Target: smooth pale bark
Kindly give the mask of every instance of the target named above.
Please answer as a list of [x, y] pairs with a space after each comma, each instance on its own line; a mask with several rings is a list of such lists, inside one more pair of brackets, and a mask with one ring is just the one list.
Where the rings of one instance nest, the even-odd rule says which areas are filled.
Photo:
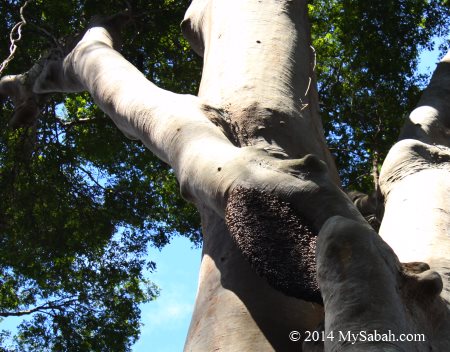
[[[268, 93], [254, 88], [243, 106], [234, 106], [233, 102], [213, 106], [208, 99], [176, 94], [160, 89], [147, 80], [144, 76], [113, 49], [114, 39], [108, 22], [88, 30], [76, 47], [64, 59], [48, 60], [34, 82], [29, 82], [16, 93], [19, 100], [25, 95], [58, 92], [88, 91], [97, 103], [126, 135], [139, 139], [155, 154], [173, 167], [185, 198], [195, 202], [214, 230], [205, 227], [205, 253], [201, 271], [199, 296], [186, 346], [186, 350], [203, 351], [213, 350], [215, 345], [226, 346], [230, 350], [247, 350], [250, 342], [264, 350], [297, 350], [301, 345], [289, 341], [289, 331], [294, 330], [313, 329], [322, 316], [322, 310], [315, 304], [288, 297], [272, 288], [248, 268], [245, 276], [230, 276], [229, 273], [244, 274], [244, 262], [223, 226], [223, 218], [229, 193], [237, 186], [260, 189], [272, 193], [287, 201], [313, 224], [317, 231], [330, 216], [340, 215], [363, 222], [363, 218], [337, 185], [336, 171], [331, 178], [327, 171], [334, 168], [325, 147], [319, 121], [310, 102], [307, 108], [297, 100], [298, 94], [286, 97], [286, 87], [281, 88], [274, 82], [274, 87]], [[232, 110], [236, 125], [245, 123], [252, 124], [252, 115], [256, 121], [261, 114], [268, 130], [274, 119], [279, 126], [288, 125], [272, 140], [291, 144], [290, 149], [300, 148], [293, 157], [304, 157], [300, 159], [288, 158], [288, 152], [274, 142], [274, 148], [270, 147], [270, 139], [263, 141], [247, 132], [248, 139], [231, 138], [223, 123], [218, 122]], [[277, 10], [283, 19], [279, 32], [286, 23], [291, 23], [289, 28], [294, 38], [296, 26], [301, 26], [303, 17], [298, 18], [292, 14], [300, 8], [289, 3], [274, 1], [265, 3], [268, 8], [265, 13]], [[294, 72], [292, 67], [282, 67], [274, 77], [260, 76], [267, 71], [246, 71], [247, 79], [275, 79], [279, 71]], [[221, 330], [210, 324], [202, 324], [208, 312], [207, 305], [216, 314], [215, 321], [223, 321]], [[302, 47], [294, 52], [299, 56], [302, 48], [309, 62], [311, 51], [303, 36], [295, 41]], [[238, 312], [240, 329], [230, 329], [230, 325], [224, 317], [233, 317]], [[288, 134], [304, 129], [309, 139], [307, 143]], [[240, 294], [238, 286], [243, 284], [248, 285], [246, 290], [256, 290], [259, 295]], [[274, 318], [273, 311], [263, 309], [268, 306], [286, 308], [276, 309], [278, 317]], [[305, 94], [307, 84], [305, 75], [299, 90]], [[248, 107], [252, 94], [255, 108], [249, 113]], [[272, 321], [279, 321], [280, 329], [273, 329]], [[238, 259], [218, 263], [227, 256]], [[16, 80], [10, 77], [1, 81], [6, 84]], [[292, 66], [295, 56], [283, 63]], [[271, 101], [270, 96], [279, 88], [280, 92]], [[219, 296], [224, 298], [216, 305], [213, 300]], [[270, 36], [271, 27], [262, 36]], [[316, 92], [312, 85], [308, 95]], [[328, 162], [328, 168], [320, 158]], [[230, 253], [222, 253], [227, 247]], [[207, 90], [202, 82], [202, 91]]]
[[185, 348], [186, 351], [273, 351], [298, 351], [302, 344], [288, 340], [289, 332], [293, 330], [301, 331], [314, 329], [320, 322], [323, 316], [323, 310], [320, 305], [289, 297], [269, 286], [263, 278], [258, 277], [237, 248], [227, 230], [224, 220], [207, 209], [201, 210], [204, 239], [203, 252], [195, 310], [193, 315]]
[[394, 250], [402, 262], [421, 261], [427, 263], [442, 276], [444, 284], [443, 296], [450, 302], [450, 143], [450, 54], [447, 54], [438, 66], [416, 109], [412, 112], [407, 120], [400, 136], [400, 140], [391, 150], [383, 166], [380, 177], [380, 187], [385, 199], [385, 215], [380, 230], [380, 234]]
[[[327, 188], [339, 181], [335, 167], [325, 146], [322, 128], [317, 112], [317, 100], [313, 72], [313, 55], [310, 45], [305, 3], [288, 1], [193, 1], [182, 24], [183, 32], [196, 50], [205, 59], [199, 96], [206, 104], [216, 111], [220, 111], [219, 121], [213, 121], [220, 126], [226, 126], [225, 131], [236, 146], [252, 145], [279, 158], [299, 158], [311, 153], [328, 164], [328, 173], [324, 176]], [[200, 287], [186, 346], [187, 351], [230, 350], [254, 350], [263, 351], [275, 349], [279, 351], [300, 350], [300, 345], [291, 342], [287, 337], [292, 330], [312, 330], [318, 322], [317, 307], [305, 302], [272, 293], [272, 289], [261, 285], [261, 280], [250, 271], [248, 278], [242, 275], [243, 269], [247, 264], [241, 260], [228, 260], [228, 258], [243, 258], [237, 247], [229, 244], [231, 236], [204, 229], [205, 237], [205, 251], [201, 271], [209, 274], [200, 276]], [[338, 209], [327, 211], [327, 204], [340, 204], [339, 209], [346, 209], [345, 203], [330, 201], [335, 195], [318, 199], [301, 196], [300, 204], [317, 204], [320, 213], [311, 214], [303, 207], [299, 212], [313, 220], [318, 230], [323, 223], [323, 215], [327, 218]], [[311, 196], [318, 187], [307, 181], [312, 176], [307, 176], [297, 190], [306, 189]], [[212, 310], [220, 317], [211, 329], [208, 312]], [[306, 166], [297, 176], [313, 171], [311, 166]], [[242, 312], [245, 304], [245, 313], [235, 321], [235, 312]], [[281, 187], [282, 178], [281, 174], [274, 179]], [[260, 331], [254, 331], [255, 325], [244, 323], [255, 321]], [[293, 170], [297, 168], [296, 162], [288, 161]], [[257, 188], [267, 189], [262, 181]], [[250, 290], [252, 294], [241, 294]], [[315, 182], [322, 183], [316, 176]]]
[[371, 341], [361, 335], [354, 340], [339, 338], [325, 340], [325, 351], [447, 351], [450, 346], [450, 323], [448, 302], [441, 297], [442, 277], [423, 263], [400, 264], [392, 249], [378, 236], [372, 236], [372, 230], [351, 220], [335, 217], [327, 222], [320, 233], [317, 245], [317, 271], [320, 285], [325, 304], [325, 336], [333, 332], [335, 337], [339, 337], [339, 333], [365, 334], [367, 336], [376, 332], [380, 335], [385, 334], [385, 340]]
[[[447, 55], [438, 67], [418, 106], [406, 121], [398, 143], [394, 145], [383, 165], [380, 177], [380, 189], [385, 199], [385, 209], [380, 234], [387, 244], [378, 237], [370, 235], [371, 230], [350, 220], [337, 217], [329, 219], [320, 232], [317, 247], [317, 272], [325, 306], [325, 334], [338, 331], [393, 333], [396, 339], [376, 343], [358, 340], [353, 344], [343, 341], [325, 340], [325, 351], [445, 351], [450, 349], [450, 312], [449, 297], [450, 261], [448, 255], [450, 251], [450, 193], [449, 106], [449, 93], [450, 73]], [[400, 334], [423, 334], [426, 341], [400, 342]], [[416, 263], [401, 264], [400, 261]]]
[[[183, 31], [195, 48], [204, 58], [204, 70], [199, 96], [179, 95], [160, 89], [150, 82], [113, 48], [117, 21], [106, 21], [88, 30], [76, 47], [64, 58], [51, 58], [38, 66], [43, 68], [24, 81], [23, 76], [7, 77], [0, 80], [0, 94], [12, 96], [17, 103], [33, 106], [41, 94], [87, 90], [124, 133], [140, 140], [160, 158], [171, 165], [180, 183], [182, 195], [196, 204], [202, 216], [205, 239], [196, 306], [185, 349], [191, 351], [301, 350], [301, 344], [288, 341], [290, 330], [312, 330], [322, 318], [323, 311], [318, 305], [288, 296], [271, 286], [250, 267], [240, 247], [234, 242], [224, 221], [233, 191], [240, 189], [269, 194], [284, 202], [319, 235], [317, 253], [318, 279], [325, 307], [325, 332], [356, 330], [393, 329], [395, 333], [420, 332], [421, 327], [432, 341], [419, 347], [403, 344], [390, 344], [390, 350], [449, 350], [448, 337], [442, 333], [448, 331], [448, 308], [439, 296], [442, 280], [433, 272], [414, 273], [404, 270], [393, 252], [370, 227], [340, 188], [337, 173], [325, 144], [317, 109], [317, 93], [314, 82], [313, 63], [305, 1], [280, 0], [199, 0], [193, 2], [183, 22]], [[386, 221], [395, 219], [397, 206], [389, 206], [399, 184], [413, 175], [392, 180], [397, 163], [385, 166]], [[387, 347], [376, 343], [357, 345], [326, 341], [325, 350], [373, 350]], [[432, 205], [447, 210], [445, 201]], [[278, 264], [286, 258], [273, 258]], [[385, 229], [387, 239], [393, 232]], [[303, 274], [299, 268], [292, 275]], [[411, 168], [417, 168], [414, 157]], [[442, 176], [442, 185], [448, 185]]]
[[273, 154], [291, 158], [303, 157], [307, 154], [313, 154], [327, 163], [332, 180], [338, 184], [339, 178], [334, 163], [326, 146], [320, 118], [318, 114], [317, 93], [314, 74], [314, 52], [310, 45], [309, 25], [305, 1], [250, 1], [230, 0], [228, 1], [193, 1], [182, 24], [183, 32], [197, 50], [205, 58], [199, 95], [205, 103], [222, 111], [227, 124], [237, 127], [235, 135], [240, 145], [254, 145], [269, 151]]

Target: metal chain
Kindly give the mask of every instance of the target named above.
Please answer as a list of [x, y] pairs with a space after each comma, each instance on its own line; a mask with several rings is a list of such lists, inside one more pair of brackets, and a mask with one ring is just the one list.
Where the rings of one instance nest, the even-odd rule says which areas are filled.
[[17, 47], [16, 42], [20, 41], [22, 36], [22, 27], [27, 23], [24, 17], [23, 12], [25, 8], [31, 0], [27, 0], [20, 9], [20, 15], [21, 21], [16, 24], [12, 29], [9, 36], [10, 38], [10, 55], [4, 60], [0, 66], [0, 76], [2, 72], [5, 68], [6, 68], [9, 63], [14, 57]]

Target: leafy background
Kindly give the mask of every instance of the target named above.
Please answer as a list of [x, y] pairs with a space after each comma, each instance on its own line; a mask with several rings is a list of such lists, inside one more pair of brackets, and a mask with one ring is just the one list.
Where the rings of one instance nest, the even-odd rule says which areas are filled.
[[[44, 106], [37, 126], [16, 131], [6, 128], [12, 113], [12, 105], [6, 100], [0, 115], [0, 198], [0, 316], [23, 315], [32, 317], [21, 324], [10, 349], [20, 350], [103, 351], [126, 351], [136, 341], [140, 331], [140, 303], [151, 301], [158, 295], [158, 288], [144, 277], [144, 272], [152, 272], [156, 265], [147, 255], [149, 245], [160, 249], [175, 235], [186, 236], [195, 246], [201, 243], [198, 217], [194, 209], [179, 197], [177, 183], [169, 167], [158, 160], [139, 143], [127, 140], [92, 102], [87, 94], [54, 97]], [[179, 25], [188, 1], [136, 1], [131, 4], [138, 16], [124, 34], [123, 54], [151, 79], [162, 87], [179, 92], [195, 92], [199, 77], [200, 63], [179, 33]], [[25, 72], [55, 40], [72, 36], [87, 26], [89, 19], [96, 14], [115, 13], [124, 10], [123, 1], [34, 1], [24, 11], [28, 23], [23, 29], [23, 36], [14, 60], [8, 66], [8, 73]], [[5, 44], [10, 29], [18, 20], [19, 2], [3, 1], [0, 8], [1, 26]], [[1, 56], [6, 58], [8, 47], [2, 46]], [[6, 344], [7, 332], [3, 336]]]
[[[434, 50], [435, 42], [448, 34], [449, 9], [446, 1], [407, 1], [399, 0], [377, 1], [336, 0], [324, 1], [316, 0], [309, 3], [312, 26], [313, 45], [317, 53], [317, 73], [322, 117], [329, 147], [335, 156], [344, 186], [351, 189], [367, 192], [375, 189], [379, 170], [388, 151], [397, 138], [405, 116], [413, 109], [428, 78], [426, 74], [418, 71], [419, 54], [425, 50]], [[446, 44], [442, 40], [441, 52], [446, 50]]]
[[[161, 249], [175, 237], [185, 237], [195, 246], [201, 246], [200, 224], [196, 211], [179, 197], [177, 183], [170, 169], [146, 151], [140, 143], [127, 140], [92, 102], [87, 94], [53, 96], [42, 109], [40, 118], [35, 127], [16, 130], [7, 128], [13, 105], [7, 100], [3, 102], [0, 114], [0, 299], [0, 317], [23, 316], [25, 320], [14, 333], [3, 331], [0, 335], [0, 351], [129, 351], [139, 337], [142, 304], [156, 299], [160, 289], [147, 278], [153, 276], [156, 266], [152, 248]], [[448, 7], [445, 1], [390, 0], [381, 2], [347, 0], [309, 1], [312, 24], [313, 45], [317, 54], [317, 76], [326, 136], [341, 173], [344, 187], [370, 192], [375, 190], [378, 171], [389, 148], [395, 141], [404, 117], [417, 101], [427, 78], [417, 70], [420, 52], [433, 48], [433, 42], [448, 34]], [[25, 72], [49, 47], [81, 31], [95, 14], [114, 14], [131, 5], [136, 17], [123, 34], [122, 54], [161, 87], [181, 93], [195, 94], [201, 73], [201, 60], [195, 56], [180, 34], [179, 24], [190, 1], [78, 1], [34, 0], [24, 10], [27, 21], [17, 53], [4, 74]], [[8, 56], [9, 31], [19, 19], [20, 2], [0, 0], [1, 59]], [[183, 268], [183, 258], [178, 265]]]

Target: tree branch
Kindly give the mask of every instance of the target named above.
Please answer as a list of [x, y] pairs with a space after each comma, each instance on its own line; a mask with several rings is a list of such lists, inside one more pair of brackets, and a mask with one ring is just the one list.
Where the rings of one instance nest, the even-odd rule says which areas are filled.
[[66, 120], [60, 118], [56, 118], [57, 122], [63, 127], [68, 128], [81, 125], [89, 124], [100, 121], [100, 120], [101, 119], [93, 117], [95, 118], [80, 118], [75, 120], [69, 121], [64, 121]]
[[18, 317], [32, 314], [37, 312], [41, 312], [45, 313], [48, 310], [62, 310], [67, 306], [77, 301], [77, 299], [70, 299], [66, 301], [63, 299], [59, 300], [48, 302], [39, 306], [37, 306], [31, 309], [18, 311], [8, 312], [0, 312], [0, 317], [9, 317], [13, 316]]
[[[361, 216], [347, 197], [331, 180], [326, 166], [317, 158], [310, 155], [298, 160], [281, 160], [273, 157], [269, 151], [255, 147], [237, 148], [212, 121], [222, 118], [222, 111], [206, 105], [198, 97], [177, 94], [158, 88], [113, 48], [117, 40], [117, 28], [124, 19], [124, 14], [104, 20], [97, 21], [97, 25], [89, 29], [71, 52], [64, 56], [55, 53], [33, 67], [25, 82], [21, 79], [24, 75], [3, 78], [0, 82], [0, 93], [16, 96], [19, 103], [29, 96], [35, 102], [40, 95], [56, 92], [77, 92], [87, 90], [101, 109], [108, 114], [121, 131], [130, 136], [139, 139], [162, 160], [172, 166], [177, 176], [183, 197], [198, 204], [205, 204], [224, 217], [228, 196], [235, 186], [255, 187], [276, 193], [283, 199], [291, 203], [303, 214], [314, 221], [314, 225], [319, 229], [329, 216], [339, 215], [363, 221]], [[317, 207], [312, 206], [311, 201], [318, 203]]]

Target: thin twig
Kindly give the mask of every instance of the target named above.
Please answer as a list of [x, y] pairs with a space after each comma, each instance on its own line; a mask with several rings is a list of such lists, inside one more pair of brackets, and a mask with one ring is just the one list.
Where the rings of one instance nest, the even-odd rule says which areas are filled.
[[91, 181], [94, 182], [97, 186], [106, 191], [109, 189], [100, 184], [96, 178], [95, 178], [91, 172], [82, 167], [83, 166], [78, 165], [77, 167], [88, 176]]
[[29, 315], [37, 312], [46, 313], [45, 310], [55, 310], [53, 309], [61, 310], [67, 305], [75, 303], [78, 299], [72, 299], [68, 300], [60, 299], [61, 300], [57, 300], [50, 302], [48, 302], [44, 304], [28, 310], [17, 311], [13, 312], [0, 312], [0, 317], [7, 317], [14, 316], [18, 317], [20, 316]]
[[79, 125], [87, 124], [99, 121], [101, 119], [97, 118], [82, 118], [71, 121], [64, 121], [63, 119], [59, 118], [57, 118], [58, 123], [60, 123], [62, 127], [66, 127], [68, 128]]
[[51, 39], [53, 43], [57, 48], [61, 47], [61, 44], [56, 37], [55, 37], [49, 32], [45, 29], [32, 23], [29, 23], [30, 26], [37, 30], [41, 32], [47, 37]]

